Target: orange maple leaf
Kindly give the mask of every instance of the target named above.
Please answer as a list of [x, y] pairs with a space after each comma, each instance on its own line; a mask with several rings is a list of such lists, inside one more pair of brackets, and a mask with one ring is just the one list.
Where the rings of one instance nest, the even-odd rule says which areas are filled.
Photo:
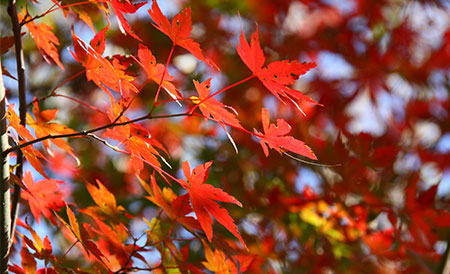
[[[61, 62], [59, 56], [56, 46], [59, 46], [59, 41], [55, 34], [52, 31], [53, 28], [49, 26], [44, 23], [40, 23], [36, 25], [33, 21], [26, 23], [25, 25], [28, 29], [39, 51], [47, 63], [51, 63], [48, 57], [50, 57], [60, 68], [64, 70], [64, 67]], [[22, 20], [24, 16], [19, 13], [18, 12], [19, 20]]]
[[98, 188], [92, 184], [88, 183], [85, 184], [88, 191], [97, 206], [91, 206], [84, 209], [80, 209], [79, 211], [85, 213], [90, 216], [100, 218], [98, 219], [102, 220], [108, 219], [115, 222], [115, 221], [119, 220], [119, 217], [124, 215], [125, 210], [122, 206], [118, 206], [114, 195], [98, 180], [96, 180]]
[[138, 93], [139, 91], [132, 82], [135, 77], [128, 75], [125, 71], [127, 66], [123, 64], [116, 58], [112, 58], [112, 62], [102, 57], [105, 47], [105, 38], [109, 25], [108, 25], [93, 37], [89, 45], [87, 45], [72, 31], [72, 35], [74, 43], [74, 53], [72, 53], [77, 62], [81, 63], [86, 69], [86, 75], [87, 79], [94, 82], [98, 86], [103, 89], [106, 93], [112, 97], [109, 92], [104, 86], [113, 90], [128, 98], [131, 92]]
[[148, 79], [150, 79], [154, 82], [159, 85], [164, 74], [164, 79], [161, 86], [173, 99], [178, 99], [182, 98], [181, 93], [179, 92], [171, 81], [173, 81], [174, 77], [170, 75], [167, 71], [164, 73], [165, 69], [164, 65], [156, 62], [156, 58], [153, 56], [151, 51], [144, 45], [140, 44], [139, 46], [138, 55], [139, 60], [138, 63], [142, 66], [145, 71], [147, 75]]
[[[34, 107], [32, 110], [34, 117], [27, 113], [27, 124], [34, 129], [35, 134], [37, 138], [44, 137], [50, 135], [57, 135], [75, 133], [75, 131], [68, 127], [60, 124], [49, 122], [55, 119], [58, 109], [52, 109], [40, 111], [39, 106], [36, 101], [33, 105]], [[68, 153], [78, 161], [72, 149], [64, 139], [60, 138], [56, 138], [54, 139], [46, 140], [42, 141], [45, 148], [50, 151], [50, 142], [51, 142], [60, 148]]]
[[145, 197], [163, 209], [171, 219], [175, 220], [189, 229], [192, 228], [197, 230], [201, 230], [199, 222], [190, 216], [185, 216], [189, 213], [193, 211], [189, 204], [188, 195], [177, 196], [172, 190], [168, 188], [160, 189], [156, 182], [154, 173], [151, 178], [151, 182], [150, 187], [139, 177], [138, 178], [144, 188], [151, 196]]
[[219, 274], [238, 273], [237, 268], [235, 265], [232, 260], [228, 259], [224, 252], [218, 249], [216, 249], [213, 251], [209, 248], [207, 244], [204, 244], [204, 252], [206, 261], [201, 263], [209, 270], [212, 271], [217, 274]]

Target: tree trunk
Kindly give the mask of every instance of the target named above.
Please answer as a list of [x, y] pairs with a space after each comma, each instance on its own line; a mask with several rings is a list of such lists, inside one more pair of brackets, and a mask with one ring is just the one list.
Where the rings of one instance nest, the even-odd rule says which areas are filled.
[[[8, 154], [3, 153], [8, 147], [7, 125], [6, 120], [6, 101], [5, 90], [3, 82], [3, 76], [0, 69], [0, 142], [0, 157], [1, 165], [0, 174], [1, 178], [0, 185], [1, 192], [0, 199], [1, 210], [0, 211], [0, 250], [1, 254], [0, 269], [0, 273], [8, 273], [8, 261], [10, 241], [10, 228], [11, 224], [10, 209], [10, 197], [9, 174], [9, 159]], [[1, 59], [0, 64], [1, 66]]]
[[[14, 192], [11, 202], [9, 179], [9, 158], [7, 153], [2, 153], [9, 148], [8, 139], [6, 117], [6, 101], [4, 85], [2, 80], [1, 85], [0, 99], [1, 97], [0, 114], [1, 121], [0, 130], [0, 138], [1, 171], [1, 188], [2, 192], [1, 197], [1, 206], [2, 206], [0, 219], [1, 239], [0, 247], [1, 251], [1, 257], [0, 274], [8, 273], [9, 252], [14, 234], [16, 220], [18, 212], [21, 188], [18, 184], [14, 185]], [[15, 0], [10, 0], [7, 10], [10, 17], [14, 36], [15, 51], [17, 70], [18, 86], [19, 108], [20, 123], [24, 126], [26, 125], [26, 90], [25, 67], [22, 45], [21, 34], [21, 25], [18, 18], [17, 9]], [[23, 155], [21, 151], [17, 151], [16, 174], [22, 180], [23, 168]]]

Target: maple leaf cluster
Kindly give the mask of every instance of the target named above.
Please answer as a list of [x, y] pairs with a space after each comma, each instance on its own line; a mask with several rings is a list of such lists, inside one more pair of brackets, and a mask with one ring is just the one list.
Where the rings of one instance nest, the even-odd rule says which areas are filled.
[[[449, 33], [448, 6], [439, 1], [294, 1], [157, 1], [110, 0], [94, 1], [62, 0], [42, 1], [29, 0], [9, 3], [8, 10], [14, 31], [0, 38], [2, 78], [0, 89], [6, 88], [2, 144], [3, 170], [10, 170], [8, 194], [11, 198], [11, 242], [0, 250], [11, 250], [8, 265], [0, 265], [1, 270], [19, 274], [38, 273], [249, 273], [323, 273], [327, 272], [364, 273], [445, 273], [448, 263], [450, 215], [448, 200], [448, 111]], [[2, 243], [9, 241], [2, 233]]]
[[[72, 248], [78, 246], [88, 261], [92, 261], [97, 270], [104, 268], [110, 272], [121, 272], [133, 267], [132, 258], [147, 261], [141, 253], [149, 251], [147, 247], [156, 247], [164, 258], [153, 269], [172, 267], [195, 270], [199, 267], [185, 261], [171, 238], [172, 230], [175, 222], [203, 243], [207, 262], [202, 265], [213, 271], [223, 259], [224, 253], [217, 248], [213, 256], [203, 237], [210, 243], [221, 237], [212, 233], [214, 219], [239, 240], [240, 245], [233, 244], [236, 251], [240, 250], [241, 255], [227, 261], [226, 269], [234, 272], [248, 269], [255, 256], [245, 254], [249, 250], [228, 210], [220, 203], [230, 203], [243, 207], [235, 197], [207, 182], [209, 171], [214, 161], [199, 165], [191, 171], [188, 161], [181, 164], [186, 179], [179, 179], [167, 171], [169, 151], [140, 121], [184, 116], [189, 117], [201, 117], [216, 123], [222, 128], [238, 154], [238, 148], [231, 135], [230, 128], [260, 138], [265, 155], [269, 156], [267, 146], [283, 153], [287, 151], [299, 154], [315, 160], [314, 154], [304, 143], [288, 135], [290, 128], [286, 121], [279, 119], [277, 127], [269, 124], [268, 109], [262, 109], [263, 133], [246, 130], [235, 109], [219, 101], [216, 96], [257, 76], [279, 101], [281, 95], [293, 101], [291, 97], [298, 101], [307, 98], [289, 87], [298, 77], [314, 67], [314, 63], [304, 63], [285, 61], [275, 62], [262, 69], [265, 59], [259, 44], [258, 29], [252, 37], [252, 48], [247, 45], [242, 32], [237, 53], [254, 74], [237, 83], [211, 93], [212, 78], [202, 82], [192, 80], [198, 96], [185, 97], [174, 77], [169, 70], [169, 65], [177, 47], [185, 49], [216, 72], [220, 70], [218, 65], [208, 57], [192, 37], [191, 8], [185, 8], [170, 21], [162, 13], [157, 2], [153, 1], [148, 12], [155, 28], [170, 38], [172, 46], [165, 64], [158, 63], [149, 46], [131, 27], [124, 14], [135, 14], [145, 3], [134, 4], [129, 1], [111, 1], [104, 3], [76, 3], [53, 1], [55, 5], [42, 15], [33, 17], [27, 8], [18, 13], [18, 23], [27, 27], [40, 53], [48, 63], [55, 62], [61, 69], [65, 70], [57, 49], [60, 43], [51, 26], [44, 23], [34, 23], [39, 18], [62, 9], [65, 17], [75, 15], [90, 27], [95, 33], [90, 42], [85, 42], [72, 25], [72, 43], [71, 55], [82, 68], [81, 72], [70, 78], [67, 82], [83, 74], [87, 81], [92, 82], [105, 96], [105, 107], [56, 92], [62, 85], [55, 87], [45, 98], [34, 98], [32, 105], [32, 115], [28, 113], [25, 122], [21, 117], [23, 111], [21, 106], [19, 116], [13, 104], [8, 105], [8, 122], [15, 132], [15, 141], [21, 152], [17, 157], [24, 157], [46, 179], [35, 181], [29, 170], [23, 175], [19, 172], [13, 176], [18, 191], [23, 188], [23, 198], [27, 203], [35, 220], [39, 225], [41, 214], [62, 230]], [[73, 179], [82, 180], [96, 205], [74, 210], [69, 198], [70, 193], [60, 187], [67, 182], [49, 179], [44, 166], [54, 163], [53, 159], [61, 150], [73, 157], [77, 165], [84, 165], [65, 138], [84, 137], [98, 141], [127, 158], [127, 167], [150, 196], [146, 197], [162, 210], [159, 214], [150, 221], [143, 219], [148, 225], [147, 240], [144, 245], [138, 244], [140, 238], [134, 238], [129, 229], [129, 219], [134, 217], [122, 206], [118, 205], [115, 196], [96, 178], [96, 187], [84, 178], [82, 169], [72, 174]], [[32, 234], [35, 242], [22, 235], [21, 266], [13, 263], [9, 269], [15, 273], [27, 273], [43, 271], [63, 271], [64, 265], [58, 263], [47, 236], [43, 248], [40, 238], [26, 220], [18, 223]], [[96, 128], [78, 131], [55, 121], [59, 109], [41, 109], [40, 102], [51, 97], [61, 97], [88, 108], [102, 118]], [[137, 41], [137, 54], [128, 56], [119, 55], [105, 56], [111, 21], [106, 17], [107, 25], [96, 32], [96, 25], [89, 15], [93, 11], [103, 12], [107, 16], [112, 10], [117, 17], [120, 30]], [[132, 108], [141, 101], [149, 81], [158, 86], [150, 112], [139, 118], [129, 118]], [[147, 184], [149, 167], [170, 185], [175, 182], [188, 193], [179, 196], [169, 188], [160, 189], [154, 173], [150, 178], [151, 184]], [[161, 114], [162, 105], [173, 101], [190, 110], [177, 114]], [[171, 219], [173, 224], [168, 232], [163, 232], [162, 221], [162, 211]], [[37, 270], [35, 260], [44, 260], [51, 263], [52, 267]], [[160, 89], [164, 89], [169, 96], [169, 100], [160, 100], [159, 95]], [[8, 37], [3, 53], [14, 44]], [[233, 259], [243, 263], [238, 267]], [[130, 236], [134, 243], [126, 243]], [[51, 143], [60, 150], [55, 151]], [[28, 247], [36, 252], [31, 254]]]

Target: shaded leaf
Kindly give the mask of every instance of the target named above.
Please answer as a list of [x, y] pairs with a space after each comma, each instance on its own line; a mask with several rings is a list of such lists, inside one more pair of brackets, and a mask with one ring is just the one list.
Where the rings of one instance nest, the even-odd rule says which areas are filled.
[[64, 182], [52, 179], [46, 179], [35, 182], [32, 175], [30, 171], [26, 171], [23, 178], [23, 182], [28, 187], [22, 193], [23, 200], [27, 200], [30, 206], [31, 211], [38, 224], [40, 221], [40, 215], [41, 213], [47, 218], [54, 224], [56, 224], [56, 221], [51, 211], [58, 211], [60, 208], [65, 206], [64, 197], [63, 193], [59, 189], [59, 184]]
[[278, 119], [276, 124], [270, 124], [270, 119], [268, 109], [262, 108], [262, 120], [264, 133], [261, 133], [254, 129], [255, 133], [261, 135], [260, 143], [267, 158], [269, 154], [268, 147], [274, 149], [279, 152], [290, 151], [295, 153], [315, 160], [317, 159], [312, 150], [301, 141], [296, 139], [291, 136], [284, 136], [289, 133], [292, 127], [283, 119]]

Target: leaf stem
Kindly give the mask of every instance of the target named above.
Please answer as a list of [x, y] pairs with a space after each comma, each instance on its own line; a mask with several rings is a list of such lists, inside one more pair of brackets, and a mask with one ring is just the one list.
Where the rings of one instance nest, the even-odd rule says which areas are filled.
[[226, 125], [241, 131], [246, 133], [257, 137], [261, 138], [265, 137], [263, 135], [259, 134], [249, 131], [242, 127], [240, 127], [224, 122], [225, 121], [215, 119], [211, 117], [208, 117], [198, 113], [193, 113], [192, 116], [202, 117], [209, 120], [216, 122], [220, 124]]
[[132, 104], [138, 95], [142, 90], [147, 83], [148, 83], [149, 79], [147, 79], [142, 85], [139, 90], [139, 92], [134, 94], [134, 95], [126, 106], [125, 105], [119, 114], [114, 120], [112, 123], [114, 123], [118, 122], [121, 117], [122, 117]]
[[156, 108], [159, 104], [157, 103], [158, 97], [162, 86], [163, 80], [164, 82], [165, 75], [167, 71], [168, 67], [169, 64], [174, 51], [175, 45], [176, 44], [173, 44], [169, 54], [168, 58], [166, 62], [162, 76], [158, 87], [156, 95], [154, 101], [154, 105]]
[[321, 164], [301, 159], [286, 152], [282, 152], [283, 154], [296, 161], [307, 164], [314, 166], [323, 167], [338, 167], [342, 165], [340, 164], [335, 164], [329, 165], [325, 164]]
[[67, 250], [63, 255], [58, 261], [60, 262], [58, 263], [61, 263], [65, 257], [78, 242], [79, 244], [79, 240], [77, 239]]
[[67, 99], [77, 103], [91, 109], [100, 113], [106, 116], [108, 115], [103, 111], [91, 105], [79, 100], [69, 96], [61, 94], [56, 94], [56, 93], [52, 96], [65, 98]]

